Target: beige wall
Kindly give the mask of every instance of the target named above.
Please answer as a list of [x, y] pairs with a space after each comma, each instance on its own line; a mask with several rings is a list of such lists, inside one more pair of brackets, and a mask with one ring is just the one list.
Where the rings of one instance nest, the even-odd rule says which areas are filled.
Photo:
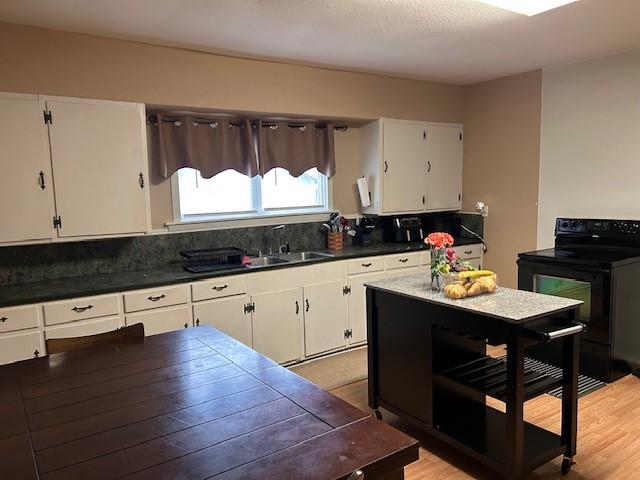
[[[367, 119], [384, 117], [451, 122], [461, 122], [463, 115], [463, 87], [444, 84], [254, 60], [242, 59], [133, 42], [11, 24], [0, 23], [0, 91], [33, 93], [142, 102], [148, 104], [208, 108], [226, 110]], [[346, 135], [346, 141], [337, 140], [337, 171], [334, 183], [334, 203], [346, 213], [357, 213], [352, 184], [357, 174], [357, 158]], [[171, 217], [169, 184], [165, 183], [152, 189], [152, 215], [155, 228]]]
[[538, 248], [553, 246], [555, 219], [561, 217], [632, 219], [640, 218], [640, 207], [637, 180], [640, 176], [640, 49], [565, 66], [545, 69], [542, 76], [544, 81], [541, 149]]
[[542, 83], [540, 70], [465, 87], [465, 111], [464, 115], [465, 145], [463, 183], [464, 209], [468, 211], [474, 210], [476, 201], [484, 201], [489, 207], [489, 215], [485, 220], [485, 235], [489, 248], [485, 260], [486, 267], [498, 273], [501, 284], [512, 287], [517, 286], [517, 253], [536, 249], [537, 210], [540, 144], [540, 127]]

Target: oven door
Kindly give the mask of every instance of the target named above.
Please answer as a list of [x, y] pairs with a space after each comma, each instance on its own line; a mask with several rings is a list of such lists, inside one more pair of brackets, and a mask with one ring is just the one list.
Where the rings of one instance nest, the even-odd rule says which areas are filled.
[[610, 304], [611, 272], [607, 270], [593, 270], [581, 269], [575, 265], [539, 263], [518, 259], [518, 288], [535, 292], [580, 300], [584, 302], [579, 311], [579, 321], [587, 324], [587, 331], [581, 335], [582, 339], [607, 345], [611, 345], [610, 311]]

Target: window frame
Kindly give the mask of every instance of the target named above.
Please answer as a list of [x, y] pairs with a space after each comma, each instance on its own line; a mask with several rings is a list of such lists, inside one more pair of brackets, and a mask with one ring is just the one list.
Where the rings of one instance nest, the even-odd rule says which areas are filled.
[[[198, 225], [222, 223], [226, 225], [236, 221], [248, 226], [262, 224], [263, 222], [251, 222], [251, 220], [264, 219], [276, 219], [281, 223], [291, 223], [303, 221], [306, 216], [308, 221], [317, 221], [310, 217], [322, 215], [323, 220], [327, 213], [333, 212], [333, 178], [324, 176], [325, 181], [320, 184], [321, 195], [326, 199], [326, 205], [320, 205], [293, 207], [284, 209], [280, 208], [263, 208], [261, 200], [261, 186], [262, 178], [259, 174], [251, 178], [253, 196], [252, 203], [253, 210], [249, 212], [231, 212], [207, 214], [193, 214], [182, 216], [180, 205], [178, 171], [170, 177], [171, 196], [173, 217], [173, 222], [166, 222], [164, 226], [171, 227], [183, 225]], [[183, 230], [181, 227], [174, 230]]]

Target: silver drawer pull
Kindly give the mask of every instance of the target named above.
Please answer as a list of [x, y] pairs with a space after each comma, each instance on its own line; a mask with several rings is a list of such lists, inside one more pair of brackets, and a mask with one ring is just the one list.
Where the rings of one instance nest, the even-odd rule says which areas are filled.
[[360, 470], [356, 470], [346, 479], [349, 480], [364, 480], [365, 478], [364, 473]]
[[371, 264], [373, 263], [362, 263], [361, 266], [367, 268], [373, 265]]
[[402, 258], [398, 260], [400, 263], [406, 263], [408, 260], [408, 258]]
[[8, 317], [2, 316], [4, 317], [0, 317], [0, 323], [3, 323], [7, 321], [8, 319]]
[[77, 313], [81, 313], [91, 309], [95, 307], [94, 306], [90, 304], [89, 305], [82, 307], [80, 307], [76, 306], [71, 309]]
[[227, 286], [229, 285], [224, 284], [226, 285], [218, 286], [214, 286], [211, 288], [217, 292], [221, 291], [229, 287]]
[[166, 298], [165, 294], [162, 294], [158, 296], [150, 296], [146, 298], [150, 301], [155, 302], [156, 302], [165, 298]]

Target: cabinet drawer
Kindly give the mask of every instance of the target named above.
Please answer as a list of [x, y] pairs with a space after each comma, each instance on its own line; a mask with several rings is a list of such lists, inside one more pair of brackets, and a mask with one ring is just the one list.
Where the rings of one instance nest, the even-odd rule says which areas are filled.
[[474, 244], [470, 245], [465, 245], [454, 247], [454, 249], [459, 258], [463, 259], [476, 258], [481, 257], [483, 252], [481, 244]]
[[154, 310], [138, 313], [131, 314], [126, 316], [126, 325], [129, 326], [138, 323], [144, 323], [145, 335], [153, 335], [187, 328], [192, 326], [192, 319], [191, 308], [188, 306], [180, 306]]
[[79, 337], [103, 333], [115, 330], [121, 326], [121, 318], [118, 316], [109, 317], [71, 323], [45, 329], [45, 335], [46, 339]]
[[25, 306], [6, 308], [0, 308], [0, 333], [5, 332], [21, 330], [38, 327], [39, 307], [35, 305], [29, 305]]
[[178, 285], [128, 293], [124, 293], [124, 310], [127, 313], [189, 303], [189, 289], [188, 285]]
[[106, 296], [88, 297], [49, 303], [44, 305], [44, 315], [45, 325], [52, 325], [105, 316], [116, 315], [120, 313], [119, 302], [119, 295], [104, 295]]
[[385, 264], [385, 268], [388, 269], [402, 268], [420, 266], [420, 252], [411, 252], [413, 253], [401, 254], [397, 254], [384, 257]]
[[423, 265], [430, 265], [431, 261], [431, 253], [428, 251], [424, 251], [426, 252], [421, 252], [420, 257], [420, 264]]
[[199, 301], [225, 297], [235, 295], [247, 293], [247, 280], [244, 274], [232, 277], [222, 277], [196, 283], [191, 285], [193, 302]]
[[41, 355], [44, 350], [42, 335], [39, 331], [32, 332], [24, 332], [0, 335], [0, 364], [4, 364], [21, 360], [30, 359]]
[[368, 257], [364, 258], [361, 258], [348, 261], [347, 268], [347, 273], [351, 275], [352, 274], [356, 274], [379, 271], [383, 270], [385, 265], [383, 257]]

